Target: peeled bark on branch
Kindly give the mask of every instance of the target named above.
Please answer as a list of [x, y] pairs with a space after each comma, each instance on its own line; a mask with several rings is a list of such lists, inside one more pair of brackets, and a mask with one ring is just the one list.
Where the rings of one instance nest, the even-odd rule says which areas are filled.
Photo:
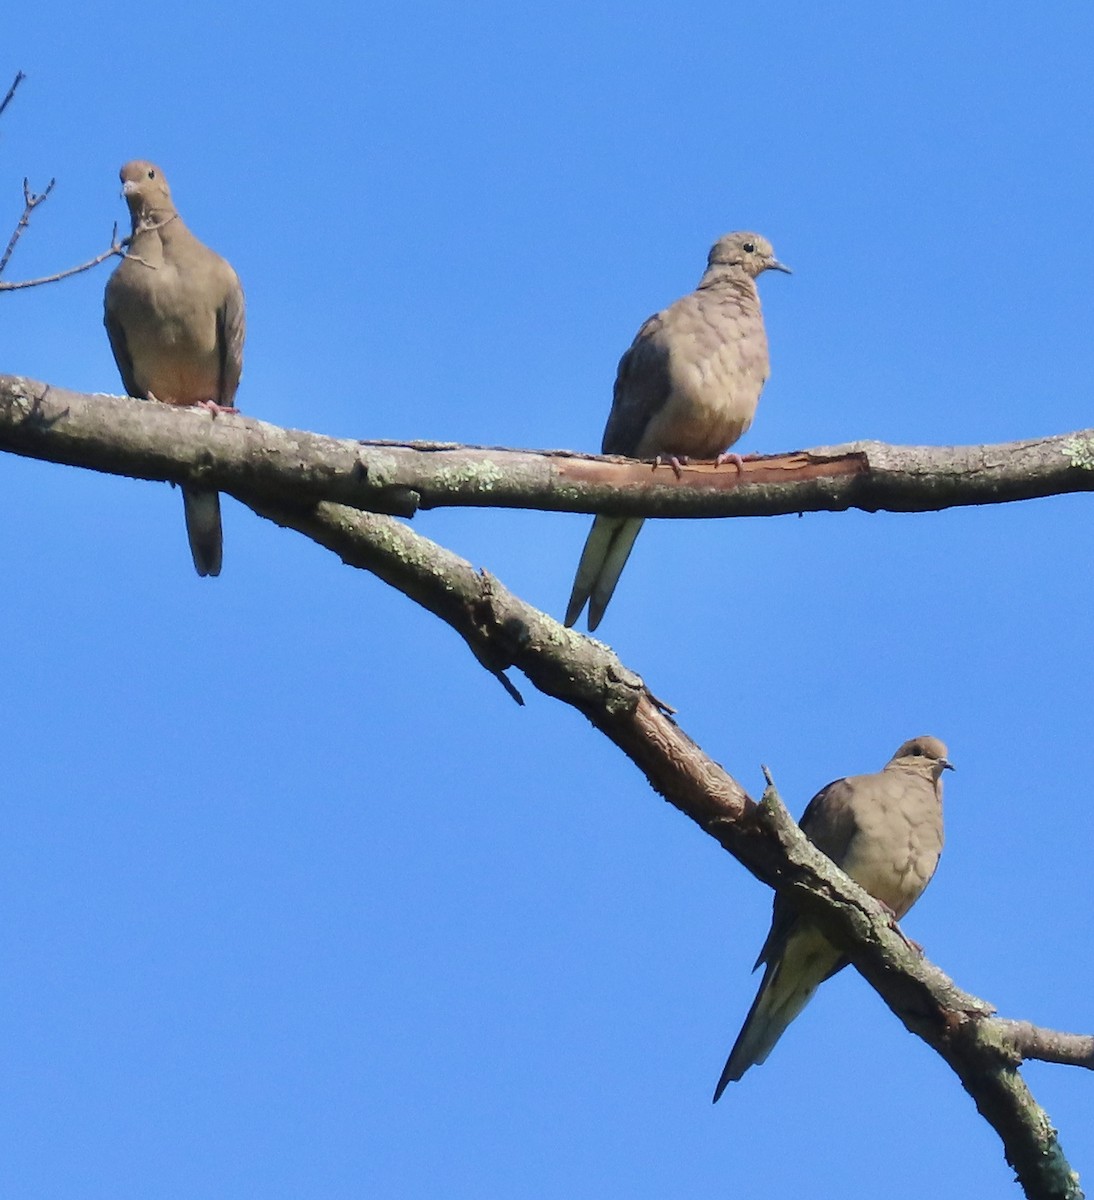
[[899, 447], [868, 441], [746, 460], [741, 469], [704, 463], [682, 467], [679, 479], [670, 467], [563, 451], [526, 451], [430, 442], [367, 442], [286, 429], [242, 416], [221, 416], [121, 397], [75, 393], [19, 377], [0, 375], [0, 450], [137, 478], [197, 484], [239, 496], [289, 497], [301, 504], [329, 501], [364, 510], [409, 516], [419, 509], [452, 506], [498, 507], [659, 517], [765, 516], [814, 511], [927, 511], [1094, 490], [1094, 429], [998, 445], [955, 447]]

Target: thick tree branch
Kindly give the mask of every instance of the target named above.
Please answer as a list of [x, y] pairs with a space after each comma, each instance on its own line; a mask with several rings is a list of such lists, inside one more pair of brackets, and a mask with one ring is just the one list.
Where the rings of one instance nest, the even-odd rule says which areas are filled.
[[[637, 764], [654, 788], [767, 884], [790, 892], [852, 960], [907, 1028], [929, 1044], [950, 1064], [984, 1116], [1000, 1134], [1007, 1157], [1028, 1197], [1038, 1200], [1077, 1200], [1082, 1194], [1045, 1112], [1034, 1101], [1017, 1069], [1021, 1056], [1013, 1023], [994, 1019], [989, 1004], [963, 991], [910, 947], [881, 906], [811, 845], [770, 787], [758, 806], [722, 767], [691, 741], [647, 688], [606, 646], [567, 629], [513, 595], [494, 578], [391, 518], [327, 503], [299, 511], [259, 501], [251, 506], [273, 521], [302, 532], [339, 555], [349, 565], [369, 570], [453, 626], [492, 674], [514, 665], [540, 690], [577, 708]], [[1026, 1046], [1059, 1037], [1026, 1025]]]
[[[416, 445], [364, 444], [122, 398], [80, 395], [0, 375], [0, 449], [142, 478], [197, 482], [229, 491], [262, 515], [314, 539], [354, 566], [367, 569], [453, 626], [488, 670], [498, 677], [514, 665], [540, 690], [577, 708], [637, 764], [655, 789], [765, 882], [790, 893], [848, 955], [902, 1022], [946, 1059], [1000, 1138], [1027, 1196], [1036, 1200], [1075, 1200], [1082, 1195], [1045, 1113], [1036, 1105], [1017, 1069], [1025, 1056], [1088, 1065], [1093, 1040], [994, 1017], [987, 1003], [958, 989], [946, 976], [912, 950], [880, 906], [810, 845], [770, 788], [759, 806], [673, 722], [668, 709], [606, 646], [567, 629], [513, 595], [495, 579], [389, 517], [359, 510], [384, 503], [407, 513], [426, 503], [506, 504], [545, 508], [736, 515], [807, 508], [930, 508], [1092, 488], [1092, 433], [989, 448], [903, 450], [867, 444], [746, 464], [744, 484], [726, 489], [721, 473], [698, 467], [677, 484], [670, 471], [659, 472], [652, 488], [650, 467], [577, 456]], [[613, 480], [623, 481], [625, 503], [612, 490]], [[979, 477], [965, 484], [961, 469]]]
[[409, 516], [420, 507], [479, 506], [668, 517], [760, 516], [813, 511], [926, 511], [1094, 490], [1094, 429], [986, 447], [900, 447], [861, 442], [746, 461], [740, 473], [733, 466], [691, 465], [677, 478], [671, 468], [562, 451], [536, 452], [431, 443], [365, 442], [285, 429], [241, 416], [212, 417], [205, 410], [184, 410], [122, 397], [74, 393], [18, 377], [0, 375], [0, 450], [137, 478], [198, 483], [231, 493], [311, 503], [326, 500], [368, 510]]

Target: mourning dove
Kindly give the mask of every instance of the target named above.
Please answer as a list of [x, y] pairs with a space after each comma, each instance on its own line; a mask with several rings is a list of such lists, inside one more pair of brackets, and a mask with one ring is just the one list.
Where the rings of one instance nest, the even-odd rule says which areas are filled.
[[[952, 767], [944, 744], [935, 737], [923, 736], [904, 742], [881, 772], [844, 778], [827, 785], [809, 803], [799, 825], [818, 848], [899, 919], [920, 896], [936, 869], [943, 843], [941, 774]], [[848, 960], [806, 916], [799, 914], [785, 895], [775, 894], [772, 927], [756, 962], [767, 966], [757, 994], [719, 1080], [712, 1099], [716, 1102], [729, 1082], [739, 1080], [751, 1065], [763, 1063], [783, 1032], [825, 980], [847, 965]]]
[[[231, 265], [193, 236], [179, 217], [162, 171], [152, 163], [134, 160], [121, 167], [122, 192], [132, 217], [132, 235], [125, 258], [109, 278], [104, 297], [104, 321], [123, 384], [129, 395], [177, 405], [203, 405], [214, 411], [231, 410], [241, 374], [245, 329], [244, 296], [239, 280]], [[189, 545], [198, 575], [219, 575], [222, 557], [222, 535], [218, 492], [182, 486]]]
[[[645, 322], [619, 363], [610, 413], [602, 440], [602, 453], [670, 461], [675, 470], [690, 457], [716, 459], [719, 465], [736, 457], [723, 454], [749, 429], [769, 370], [768, 347], [755, 280], [766, 269], [790, 270], [776, 259], [770, 242], [756, 233], [739, 232], [723, 236], [711, 249], [706, 270], [697, 288]], [[581, 557], [564, 622], [571, 627], [589, 600], [588, 629], [597, 628], [644, 519], [596, 516]]]

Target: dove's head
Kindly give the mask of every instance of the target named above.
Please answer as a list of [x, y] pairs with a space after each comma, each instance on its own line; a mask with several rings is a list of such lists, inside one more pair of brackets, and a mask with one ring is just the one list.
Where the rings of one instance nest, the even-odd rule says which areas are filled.
[[766, 270], [772, 269], [791, 274], [790, 269], [776, 258], [771, 243], [761, 235], [750, 232], [734, 232], [721, 237], [711, 249], [708, 258], [708, 269], [718, 267], [738, 267], [753, 279]]
[[923, 735], [904, 742], [893, 756], [891, 763], [906, 766], [912, 766], [927, 770], [937, 780], [945, 769], [955, 769], [949, 760], [946, 746], [940, 739], [927, 735]]
[[175, 211], [168, 184], [161, 170], [155, 164], [142, 160], [136, 160], [126, 163], [118, 173], [122, 184], [122, 196], [126, 201], [134, 221], [156, 214], [171, 214]]

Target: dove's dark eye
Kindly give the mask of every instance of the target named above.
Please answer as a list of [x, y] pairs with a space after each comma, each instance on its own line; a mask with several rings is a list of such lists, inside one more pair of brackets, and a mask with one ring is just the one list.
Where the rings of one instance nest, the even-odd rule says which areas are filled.
[[743, 250], [747, 253], [755, 253], [755, 245], [750, 242], [746, 242], [743, 246]]
[[155, 169], [150, 169], [147, 174], [148, 179], [155, 179]]

